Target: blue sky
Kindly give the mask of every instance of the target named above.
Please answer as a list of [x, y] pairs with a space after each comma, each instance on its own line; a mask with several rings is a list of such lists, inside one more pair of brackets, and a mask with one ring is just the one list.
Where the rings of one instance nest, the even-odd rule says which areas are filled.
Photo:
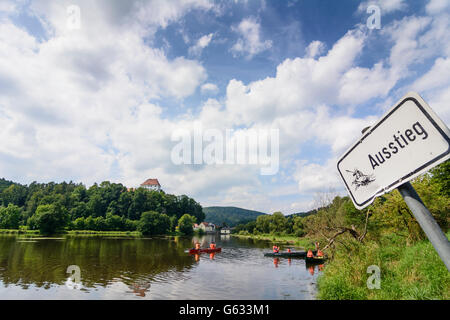
[[[336, 160], [360, 134], [361, 129], [373, 123], [409, 90], [417, 91], [447, 124], [450, 119], [450, 30], [449, 25], [450, 5], [448, 0], [411, 1], [400, 0], [340, 1], [325, 0], [309, 1], [242, 0], [228, 1], [192, 0], [94, 0], [53, 1], [45, 0], [1, 0], [0, 8], [0, 176], [23, 183], [71, 180], [89, 185], [106, 180], [136, 186], [148, 178], [158, 178], [166, 192], [191, 195], [203, 205], [231, 205], [268, 212], [281, 211], [286, 214], [312, 209], [322, 200], [324, 193], [346, 194], [335, 167]], [[190, 133], [199, 122], [205, 130], [244, 132], [251, 130], [279, 130], [279, 169], [274, 175], [261, 175], [261, 165], [243, 164], [175, 164], [170, 154], [176, 145], [172, 135], [180, 130]], [[369, 29], [367, 7], [375, 4], [381, 13], [381, 29]], [[73, 4], [79, 9], [79, 28], [73, 26]]]

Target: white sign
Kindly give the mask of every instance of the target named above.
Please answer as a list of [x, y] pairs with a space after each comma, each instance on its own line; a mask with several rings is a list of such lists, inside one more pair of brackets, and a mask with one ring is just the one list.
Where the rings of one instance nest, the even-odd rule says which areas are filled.
[[450, 130], [438, 117], [422, 98], [416, 93], [411, 92], [404, 97], [375, 124], [366, 131], [362, 136], [338, 161], [337, 168], [356, 208], [362, 209], [372, 203], [374, 198], [388, 192], [402, 184], [414, 178], [450, 158]]

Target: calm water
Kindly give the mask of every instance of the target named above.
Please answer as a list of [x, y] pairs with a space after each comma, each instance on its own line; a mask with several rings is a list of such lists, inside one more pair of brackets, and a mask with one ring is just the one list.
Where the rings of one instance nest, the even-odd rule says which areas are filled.
[[[319, 271], [317, 266], [307, 268], [303, 259], [282, 259], [276, 260], [263, 256], [264, 251], [269, 253], [271, 246], [268, 242], [238, 239], [228, 236], [208, 235], [200, 239], [175, 237], [159, 238], [123, 239], [88, 237], [70, 237], [47, 239], [25, 238], [21, 236], [0, 236], [0, 299], [314, 299], [316, 291], [316, 279]], [[193, 246], [193, 240], [200, 240], [205, 247], [213, 239], [223, 251], [214, 255], [204, 254], [197, 256], [190, 255], [184, 251]], [[79, 267], [81, 279], [78, 281], [66, 271], [71, 264]]]

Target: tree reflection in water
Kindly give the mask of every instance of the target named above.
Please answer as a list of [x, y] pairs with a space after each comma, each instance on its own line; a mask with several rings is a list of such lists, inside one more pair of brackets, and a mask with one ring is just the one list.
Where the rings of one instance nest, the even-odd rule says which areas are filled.
[[[131, 285], [139, 279], [145, 279], [147, 284], [158, 274], [168, 272], [173, 276], [177, 274], [170, 271], [181, 271], [193, 268], [194, 258], [183, 251], [190, 246], [190, 239], [177, 239], [177, 241], [170, 241], [166, 238], [138, 239], [110, 239], [94, 237], [67, 237], [62, 240], [55, 241], [50, 239], [33, 242], [19, 242], [20, 238], [11, 236], [7, 237], [1, 236], [0, 241], [0, 280], [6, 288], [10, 284], [17, 285], [26, 290], [30, 284], [36, 287], [50, 288], [52, 284], [74, 286], [72, 275], [68, 280], [66, 271], [69, 265], [80, 266], [82, 287], [92, 288], [98, 286], [106, 286], [119, 279], [127, 285]], [[140, 288], [143, 283], [139, 283]]]

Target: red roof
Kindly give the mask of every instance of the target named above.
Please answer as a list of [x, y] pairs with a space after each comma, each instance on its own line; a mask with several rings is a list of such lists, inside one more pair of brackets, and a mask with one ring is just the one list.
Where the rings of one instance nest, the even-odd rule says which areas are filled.
[[158, 179], [147, 179], [146, 181], [141, 184], [141, 186], [146, 186], [148, 185], [153, 186], [155, 185], [160, 186]]

